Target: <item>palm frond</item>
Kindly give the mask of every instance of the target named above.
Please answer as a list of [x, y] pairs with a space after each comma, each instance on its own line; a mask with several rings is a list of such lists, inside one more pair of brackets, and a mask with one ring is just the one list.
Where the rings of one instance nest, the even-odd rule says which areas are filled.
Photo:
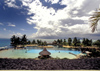
[[97, 23], [99, 19], [95, 19], [97, 20], [91, 22], [92, 32], [94, 32], [95, 31], [97, 27]]
[[94, 12], [94, 15], [93, 13], [92, 17], [89, 18], [89, 20], [91, 24], [92, 32], [94, 32], [96, 30], [98, 21], [100, 20], [100, 12]]
[[94, 18], [89, 21], [92, 22], [94, 21], [94, 23], [97, 19], [98, 18]]
[[94, 32], [96, 30], [97, 26], [97, 24], [93, 26], [92, 27], [92, 32]]

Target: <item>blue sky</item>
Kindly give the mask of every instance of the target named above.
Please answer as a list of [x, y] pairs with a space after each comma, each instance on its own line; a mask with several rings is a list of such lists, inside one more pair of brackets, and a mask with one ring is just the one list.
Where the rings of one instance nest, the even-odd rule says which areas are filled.
[[92, 34], [89, 22], [89, 18], [98, 7], [99, 9], [99, 6], [100, 0], [0, 0], [0, 38], [9, 38], [13, 35], [21, 36], [24, 34], [26, 34], [28, 38], [34, 38], [49, 39], [53, 39], [62, 38], [62, 39], [71, 37], [71, 38], [75, 37], [84, 38], [95, 39], [99, 39], [100, 37], [100, 25], [98, 25], [97, 29], [98, 30], [93, 33]]

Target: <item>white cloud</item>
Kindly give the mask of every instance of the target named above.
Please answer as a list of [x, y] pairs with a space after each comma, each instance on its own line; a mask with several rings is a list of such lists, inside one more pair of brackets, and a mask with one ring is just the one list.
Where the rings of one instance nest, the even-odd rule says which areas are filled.
[[84, 21], [89, 19], [89, 16], [84, 16], [80, 17], [74, 17], [71, 19], [78, 20], [83, 20]]
[[92, 33], [90, 28], [89, 24], [77, 24], [72, 26], [71, 26], [68, 28], [69, 30], [75, 32], [73, 33], [85, 34], [89, 33], [87, 34]]
[[[49, 8], [46, 7], [48, 6], [42, 6], [42, 2], [41, 4], [40, 0], [34, 0], [32, 3], [32, 0], [19, 0], [22, 1], [23, 6], [27, 6], [28, 8], [28, 12], [27, 14], [29, 15], [34, 14], [34, 16], [30, 16], [30, 17], [26, 19], [28, 24], [33, 24], [37, 25], [33, 28], [37, 29], [37, 32], [33, 34], [35, 38], [36, 37], [42, 37], [53, 36], [51, 37], [55, 36], [57, 37], [76, 36], [86, 36], [87, 34], [91, 34], [91, 31], [89, 23], [88, 25], [88, 20], [90, 16], [91, 12], [93, 12], [94, 9], [98, 7], [100, 2], [99, 0], [94, 0], [96, 1], [92, 0], [63, 0], [58, 4], [62, 5], [66, 5], [66, 7], [62, 9], [55, 10], [55, 9], [51, 7]], [[58, 0], [44, 0], [47, 2], [51, 2], [53, 4], [57, 3], [60, 1]], [[70, 22], [67, 22], [68, 20]], [[14, 1], [16, 0], [11, 0]], [[14, 5], [13, 7], [15, 7]], [[66, 19], [67, 21], [65, 21]], [[81, 24], [80, 22], [81, 20]], [[76, 21], [78, 22], [75, 22]]]
[[23, 31], [27, 31], [25, 29], [21, 29]]
[[19, 37], [23, 36], [22, 35], [21, 33], [17, 32], [18, 33], [12, 32], [14, 33], [10, 34], [10, 36], [15, 35]]
[[93, 10], [87, 13], [87, 14], [91, 15], [96, 11]]
[[73, 11], [73, 14], [77, 14], [79, 12], [77, 11]]
[[77, 9], [81, 9], [81, 8], [86, 0], [61, 0], [63, 1], [59, 3], [62, 5], [66, 5], [67, 3], [67, 7], [69, 10], [72, 9], [76, 8]]
[[16, 9], [21, 8], [15, 4], [17, 2], [14, 0], [5, 0], [5, 4], [9, 7], [18, 8]]
[[22, 36], [22, 34], [21, 33], [17, 33], [14, 35], [18, 36]]
[[16, 27], [16, 25], [9, 23], [8, 22], [8, 26], [15, 27]]
[[[36, 15], [29, 17], [31, 18], [27, 18], [27, 22], [30, 24], [35, 24], [37, 25], [33, 28], [37, 29], [36, 35], [37, 37], [42, 36], [58, 36], [56, 35], [60, 36], [58, 34], [65, 31], [61, 30], [61, 27], [60, 26], [64, 25], [60, 22], [63, 22], [60, 20], [71, 18], [71, 17], [70, 13], [72, 9], [77, 8], [75, 9], [80, 9], [83, 4], [83, 2], [86, 0], [79, 1], [81, 0], [77, 0], [77, 2], [75, 2], [72, 0], [68, 1], [64, 0], [61, 0], [63, 1], [59, 4], [66, 5], [68, 6], [62, 9], [57, 10], [57, 11], [51, 7], [49, 8], [42, 6], [42, 3], [38, 0], [33, 1], [32, 3], [28, 4], [24, 1], [23, 0], [23, 5], [28, 6], [29, 8], [29, 13], [27, 14], [34, 14]], [[79, 19], [83, 20], [87, 20], [87, 17], [83, 16], [85, 17], [77, 18], [79, 17], [75, 17], [72, 19], [77, 19], [81, 20]], [[79, 12], [76, 10], [72, 13], [76, 14]], [[54, 2], [53, 1], [53, 0], [50, 1], [53, 3], [57, 3], [58, 1], [58, 0]], [[70, 28], [69, 30], [71, 31]]]
[[0, 23], [0, 25], [5, 25], [2, 23]]
[[60, 1], [58, 0], [44, 0], [47, 2], [51, 2], [53, 4], [58, 3]]

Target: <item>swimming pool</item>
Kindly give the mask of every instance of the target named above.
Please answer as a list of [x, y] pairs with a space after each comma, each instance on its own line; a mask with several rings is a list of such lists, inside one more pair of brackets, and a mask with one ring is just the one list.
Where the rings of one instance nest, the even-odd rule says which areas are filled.
[[[0, 52], [0, 58], [35, 58], [39, 56], [39, 52], [40, 52], [44, 49], [42, 48], [32, 47], [28, 47], [28, 49], [20, 49], [16, 50], [12, 49], [1, 51]], [[71, 54], [69, 54], [69, 52], [75, 54], [76, 54], [76, 55], [81, 53], [81, 51], [73, 50], [74, 49], [71, 50], [63, 48], [47, 48], [47, 50], [52, 54], [50, 56], [54, 58], [62, 58], [60, 59], [65, 58], [72, 59], [76, 58], [76, 56]]]
[[[81, 51], [73, 50], [53, 50], [47, 49], [51, 54], [54, 53], [70, 53], [68, 52], [75, 54], [76, 54], [76, 55], [81, 53]], [[27, 53], [38, 53], [42, 51], [44, 49], [32, 49], [30, 50], [26, 50]]]

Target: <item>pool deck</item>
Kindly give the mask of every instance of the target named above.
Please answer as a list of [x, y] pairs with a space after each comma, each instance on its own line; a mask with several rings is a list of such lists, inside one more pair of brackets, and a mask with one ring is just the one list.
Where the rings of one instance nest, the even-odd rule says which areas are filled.
[[[40, 46], [36, 44], [27, 44], [29, 45], [25, 45], [25, 47], [32, 47], [36, 46], [42, 48], [53, 48], [53, 46]], [[19, 45], [17, 46], [18, 48], [23, 47], [23, 45]]]
[[30, 45], [25, 45], [25, 47], [27, 47], [38, 46], [37, 44], [28, 44]]
[[39, 46], [37, 47], [44, 48], [53, 48], [53, 46]]
[[63, 47], [68, 48], [75, 48], [73, 49], [78, 48], [86, 48], [95, 49], [99, 49], [99, 47], [93, 46], [85, 46], [87, 47], [81, 46], [82, 47], [78, 46], [80, 47], [76, 46], [77, 47], [73, 46], [69, 46], [63, 45]]

